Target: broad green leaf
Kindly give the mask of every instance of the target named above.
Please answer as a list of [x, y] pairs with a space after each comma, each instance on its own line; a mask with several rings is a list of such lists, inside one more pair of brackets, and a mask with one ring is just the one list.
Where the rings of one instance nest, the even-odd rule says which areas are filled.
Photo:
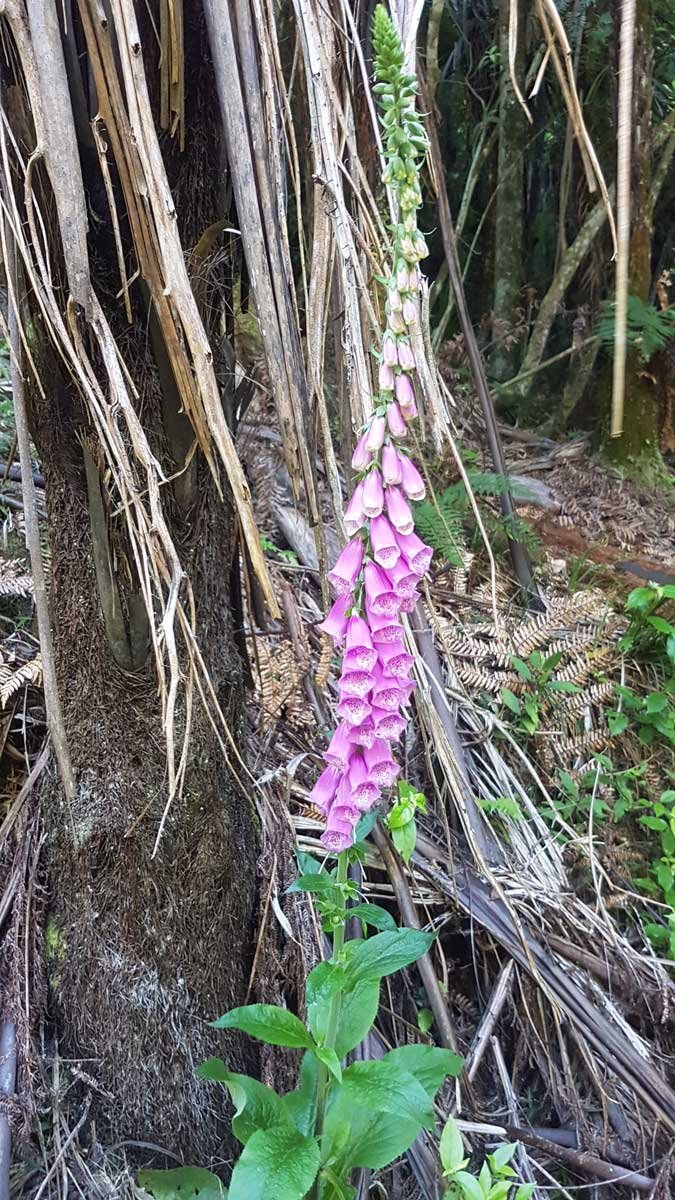
[[415, 1077], [432, 1100], [448, 1076], [456, 1077], [461, 1073], [463, 1066], [463, 1058], [447, 1049], [421, 1044], [411, 1044], [399, 1047], [386, 1054], [382, 1061], [394, 1063]]
[[485, 1160], [482, 1165], [481, 1169], [479, 1173], [478, 1180], [484, 1199], [487, 1197], [492, 1183], [492, 1175], [487, 1160]]
[[321, 863], [310, 854], [308, 852], [302, 851], [296, 848], [295, 855], [301, 875], [312, 874], [318, 874], [322, 873], [321, 868]]
[[625, 713], [613, 711], [608, 713], [607, 717], [610, 732], [613, 736], [617, 736], [623, 732], [628, 727], [629, 721]]
[[326, 961], [320, 963], [309, 973], [306, 983], [306, 1001], [308, 1022], [312, 1035], [321, 1044], [326, 1036], [329, 1011], [332, 998], [346, 986], [346, 978], [344, 969], [341, 965]]
[[363, 903], [353, 907], [348, 910], [348, 916], [352, 918], [356, 917], [365, 923], [375, 928], [382, 930], [389, 930], [397, 928], [396, 922], [393, 916], [385, 909], [379, 905], [368, 903]]
[[327, 873], [312, 873], [303, 875], [298, 878], [286, 889], [288, 893], [301, 892], [303, 891], [315, 894], [329, 891], [335, 888], [335, 882], [331, 877], [331, 875]]
[[380, 987], [379, 980], [362, 980], [343, 994], [334, 1045], [338, 1058], [342, 1059], [366, 1037], [376, 1018], [379, 1005], [379, 995]]
[[240, 1030], [268, 1044], [297, 1048], [312, 1048], [313, 1042], [309, 1033], [298, 1017], [287, 1010], [273, 1005], [257, 1004], [231, 1010], [211, 1024], [216, 1028], [232, 1028]]
[[392, 831], [400, 828], [404, 826], [414, 819], [415, 811], [415, 804], [409, 799], [402, 799], [395, 803], [386, 818], [386, 825]]
[[156, 1200], [225, 1200], [227, 1193], [221, 1181], [211, 1172], [203, 1168], [187, 1167], [181, 1167], [168, 1170], [142, 1170], [138, 1172], [137, 1183]]
[[223, 1083], [227, 1088], [236, 1111], [232, 1121], [232, 1130], [236, 1138], [243, 1144], [259, 1129], [265, 1129], [287, 1122], [286, 1113], [280, 1096], [274, 1091], [257, 1080], [246, 1075], [229, 1072], [221, 1059], [213, 1058], [201, 1064], [197, 1069], [196, 1073], [199, 1078]]
[[337, 1099], [328, 1116], [322, 1146], [322, 1157], [335, 1159], [339, 1173], [355, 1168], [381, 1169], [391, 1164], [409, 1149], [421, 1131], [422, 1125], [418, 1119], [403, 1118], [393, 1113], [374, 1112], [347, 1104]]
[[418, 1080], [402, 1066], [387, 1055], [383, 1059], [352, 1063], [343, 1073], [342, 1084], [339, 1090], [341, 1098], [351, 1104], [377, 1112], [394, 1113], [403, 1118], [417, 1119], [422, 1127], [432, 1128], [434, 1124], [434, 1110], [430, 1097]]
[[646, 711], [649, 715], [661, 712], [668, 706], [669, 701], [667, 696], [662, 693], [651, 693], [646, 700]]
[[428, 951], [434, 940], [434, 935], [405, 927], [394, 931], [384, 931], [364, 941], [353, 940], [347, 944], [346, 951], [347, 959], [346, 972], [350, 986], [365, 979], [376, 981], [399, 970], [415, 961]]
[[320, 1158], [318, 1145], [315, 1139], [301, 1134], [298, 1130], [289, 1126], [258, 1131], [250, 1138], [234, 1168], [229, 1189], [229, 1200], [302, 1200], [310, 1189], [318, 1172]]
[[314, 1051], [316, 1058], [327, 1068], [329, 1072], [339, 1083], [342, 1079], [342, 1072], [339, 1060], [335, 1050], [331, 1047], [317, 1046]]
[[503, 687], [500, 692], [502, 703], [516, 715], [520, 715], [521, 711], [521, 707], [520, 702], [515, 694], [509, 689]]
[[520, 1185], [515, 1193], [514, 1200], [530, 1200], [535, 1190], [535, 1183], [526, 1183]]
[[667, 828], [667, 823], [662, 818], [647, 816], [639, 817], [639, 824], [653, 831], [658, 832]]
[[669, 636], [675, 633], [675, 628], [672, 623], [661, 617], [656, 615], [647, 616], [647, 622], [658, 632], [667, 636]]
[[468, 1200], [484, 1200], [482, 1189], [477, 1179], [466, 1171], [460, 1170], [453, 1176], [453, 1180], [461, 1189], [463, 1196]]
[[640, 587], [632, 590], [629, 595], [626, 604], [626, 610], [631, 611], [644, 612], [654, 601], [657, 595], [656, 589]]
[[314, 1053], [307, 1051], [303, 1056], [300, 1068], [298, 1086], [295, 1090], [282, 1097], [282, 1104], [290, 1120], [303, 1135], [311, 1134], [314, 1128], [317, 1096], [319, 1065]]
[[442, 1132], [439, 1148], [441, 1163], [446, 1174], [454, 1174], [463, 1166], [466, 1160], [464, 1146], [461, 1134], [453, 1118], [449, 1117]]
[[518, 1147], [518, 1143], [504, 1143], [496, 1148], [496, 1149], [489, 1157], [490, 1161], [496, 1169], [506, 1166], [512, 1159]]
[[372, 809], [361, 817], [355, 829], [355, 842], [365, 841], [376, 824], [380, 814], [377, 809]]
[[413, 818], [403, 825], [392, 829], [391, 833], [393, 844], [407, 866], [414, 851], [416, 843], [416, 824]]
[[517, 656], [512, 655], [510, 660], [512, 666], [523, 680], [527, 682], [531, 682], [533, 677], [531, 667]]
[[509, 1179], [507, 1180], [499, 1180], [493, 1184], [488, 1194], [487, 1200], [508, 1200], [508, 1196], [513, 1186], [513, 1181]]
[[580, 694], [582, 690], [579, 686], [567, 681], [551, 680], [548, 685], [549, 690], [562, 693], [571, 694]]

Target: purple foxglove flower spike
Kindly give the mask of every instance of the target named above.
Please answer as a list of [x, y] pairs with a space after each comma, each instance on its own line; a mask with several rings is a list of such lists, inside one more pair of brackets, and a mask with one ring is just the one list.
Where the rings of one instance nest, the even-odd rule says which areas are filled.
[[415, 368], [415, 359], [412, 349], [408, 343], [404, 342], [400, 342], [398, 346], [398, 359], [400, 367], [405, 371], [413, 371]]
[[391, 617], [396, 616], [401, 604], [401, 600], [393, 590], [387, 574], [373, 562], [366, 562], [364, 570], [365, 591], [367, 607], [378, 615]]
[[400, 606], [400, 611], [407, 614], [413, 612], [420, 597], [419, 592], [414, 592], [412, 595], [404, 597], [401, 601]]
[[398, 453], [392, 443], [387, 442], [382, 448], [381, 463], [381, 469], [383, 480], [386, 485], [398, 485], [402, 483], [401, 466]]
[[396, 275], [396, 285], [399, 292], [405, 292], [408, 290], [409, 278], [409, 271], [405, 265], [401, 265], [398, 269]]
[[414, 594], [420, 578], [410, 568], [404, 557], [401, 557], [393, 566], [388, 569], [388, 574], [391, 584], [396, 595], [404, 599], [409, 597]]
[[351, 464], [353, 469], [360, 472], [366, 469], [372, 461], [372, 454], [368, 452], [366, 446], [368, 431], [359, 438], [352, 457]]
[[393, 437], [402, 438], [406, 436], [407, 430], [399, 405], [395, 402], [390, 402], [387, 408], [387, 423], [390, 433]]
[[401, 312], [403, 300], [397, 287], [389, 288], [387, 295], [390, 312]]
[[406, 333], [408, 328], [403, 317], [402, 312], [394, 311], [388, 315], [388, 325], [391, 332], [398, 335]]
[[382, 676], [380, 680], [373, 689], [372, 699], [374, 707], [391, 712], [398, 712], [406, 698], [404, 693], [399, 685], [399, 681]]
[[388, 333], [384, 336], [382, 348], [382, 361], [388, 366], [393, 367], [397, 365], [398, 361], [398, 352], [396, 339]]
[[373, 708], [373, 720], [377, 737], [389, 741], [396, 741], [400, 736], [407, 724], [406, 720], [398, 713], [380, 708]]
[[389, 744], [382, 739], [375, 739], [371, 747], [364, 749], [364, 759], [370, 776], [379, 787], [389, 787], [395, 782], [400, 770], [399, 766], [394, 761]]
[[414, 529], [414, 519], [410, 508], [401, 491], [395, 487], [387, 487], [385, 497], [386, 511], [388, 519], [398, 532], [404, 534], [411, 534]]
[[328, 766], [321, 774], [308, 796], [308, 803], [326, 813], [331, 805], [338, 789], [341, 779], [340, 773], [332, 767]]
[[330, 636], [336, 643], [340, 643], [344, 637], [348, 620], [347, 613], [352, 603], [351, 594], [345, 594], [339, 596], [333, 604], [323, 622], [318, 625], [318, 629]]
[[321, 837], [322, 843], [328, 851], [338, 854], [347, 849], [353, 842], [354, 825], [350, 821], [342, 819], [339, 815], [334, 815], [330, 812], [325, 830]]
[[380, 364], [378, 375], [378, 384], [381, 391], [385, 392], [394, 390], [394, 375], [392, 367], [384, 362]]
[[364, 758], [361, 754], [355, 754], [351, 761], [348, 776], [348, 781], [351, 793], [351, 801], [359, 810], [364, 811], [369, 810], [380, 797], [380, 789], [370, 776]]
[[388, 569], [394, 566], [400, 556], [400, 552], [397, 542], [395, 532], [386, 517], [380, 516], [372, 520], [370, 527], [370, 541], [373, 554], [376, 563], [383, 568]]
[[332, 569], [328, 574], [328, 579], [338, 596], [350, 595], [360, 573], [363, 560], [364, 548], [360, 538], [353, 538], [343, 549]]
[[369, 672], [372, 668], [377, 658], [377, 654], [374, 649], [370, 630], [367, 622], [359, 616], [352, 616], [347, 623], [345, 638], [344, 666], [350, 671], [359, 670]]
[[419, 290], [420, 284], [420, 275], [417, 268], [413, 268], [409, 271], [408, 278], [408, 290], [414, 294]]
[[410, 378], [405, 374], [401, 373], [396, 376], [395, 383], [395, 393], [397, 401], [402, 410], [415, 407], [415, 393]]
[[402, 456], [401, 461], [402, 487], [407, 497], [415, 501], [419, 501], [423, 499], [426, 493], [425, 483], [420, 473], [412, 461], [406, 456]]
[[378, 516], [382, 513], [384, 505], [384, 494], [381, 477], [377, 468], [372, 468], [364, 480], [363, 503], [364, 510], [367, 516], [371, 519]]
[[366, 447], [371, 454], [375, 454], [382, 448], [384, 441], [386, 424], [384, 416], [375, 416], [372, 421], [367, 436]]
[[366, 522], [366, 516], [363, 505], [364, 482], [362, 481], [357, 485], [351, 498], [345, 510], [344, 518], [345, 528], [348, 534], [352, 536], [362, 528]]
[[397, 533], [397, 540], [400, 548], [409, 563], [411, 570], [421, 577], [428, 571], [433, 557], [433, 549], [423, 542], [416, 533], [406, 534]]
[[375, 739], [375, 728], [371, 717], [369, 716], [360, 724], [351, 727], [351, 735], [355, 746], [364, 747], [369, 747]]

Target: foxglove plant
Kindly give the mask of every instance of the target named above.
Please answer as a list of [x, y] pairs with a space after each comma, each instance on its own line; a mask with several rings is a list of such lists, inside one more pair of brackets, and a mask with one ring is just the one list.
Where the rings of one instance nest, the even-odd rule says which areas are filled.
[[[392, 249], [378, 376], [379, 393], [374, 402], [373, 415], [357, 442], [351, 462], [357, 481], [345, 512], [345, 527], [350, 539], [327, 577], [337, 597], [321, 627], [343, 652], [337, 711], [340, 724], [324, 756], [327, 765], [310, 794], [310, 801], [325, 817], [322, 843], [337, 855], [352, 845], [357, 821], [379, 800], [382, 789], [392, 785], [398, 771], [390, 748], [405, 730], [409, 702], [414, 685], [409, 676], [414, 661], [404, 650], [404, 629], [399, 616], [413, 610], [433, 553], [414, 533], [414, 516], [410, 503], [424, 499], [425, 484], [405, 445], [408, 426], [417, 414], [414, 384], [415, 359], [409, 336], [418, 319], [419, 261], [428, 254], [425, 241], [417, 227], [417, 211], [421, 203], [418, 161], [426, 146], [425, 134], [415, 111], [416, 79], [405, 73], [399, 38], [381, 6], [374, 18], [375, 74], [385, 142], [385, 181], [394, 191], [398, 213]], [[388, 770], [377, 770], [375, 764], [382, 762], [386, 747]]]

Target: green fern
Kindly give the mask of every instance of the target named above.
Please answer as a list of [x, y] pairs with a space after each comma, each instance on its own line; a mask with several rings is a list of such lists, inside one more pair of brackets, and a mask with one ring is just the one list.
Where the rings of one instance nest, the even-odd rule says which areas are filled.
[[[648, 362], [657, 351], [663, 348], [675, 334], [675, 310], [667, 309], [662, 311], [634, 296], [629, 295], [627, 302], [626, 338], [628, 346], [637, 350], [643, 362]], [[613, 349], [615, 328], [615, 302], [607, 302], [603, 307], [596, 326], [596, 333], [604, 348], [608, 350]]]
[[510, 818], [515, 821], [521, 820], [523, 816], [520, 806], [514, 798], [506, 796], [501, 796], [494, 798], [479, 798], [479, 806], [485, 812], [499, 815]]
[[[459, 566], [463, 563], [462, 551], [467, 545], [467, 529], [472, 513], [469, 495], [462, 480], [448, 487], [436, 500], [422, 502], [416, 508], [415, 517], [419, 535], [452, 565]], [[499, 474], [468, 470], [467, 475], [472, 492], [476, 495], [495, 497], [503, 495], [509, 487], [515, 498], [528, 499], [530, 494], [526, 488], [516, 484]], [[485, 513], [484, 520], [488, 532], [512, 540], [516, 539], [521, 541], [532, 536], [531, 526], [515, 516], [507, 528], [504, 518]]]

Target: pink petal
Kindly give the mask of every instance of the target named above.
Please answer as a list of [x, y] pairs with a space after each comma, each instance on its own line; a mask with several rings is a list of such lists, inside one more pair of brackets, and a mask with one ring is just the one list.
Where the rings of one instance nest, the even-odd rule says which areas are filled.
[[359, 575], [363, 560], [364, 547], [360, 538], [354, 538], [345, 546], [332, 569], [328, 574], [329, 581], [338, 595], [350, 594]]
[[347, 614], [352, 602], [351, 594], [343, 594], [338, 597], [331, 607], [323, 622], [318, 625], [318, 629], [330, 636], [337, 642], [341, 642], [345, 634], [348, 620]]
[[354, 492], [346, 508], [344, 517], [345, 527], [349, 535], [352, 536], [366, 523], [366, 516], [363, 506], [363, 499], [364, 483], [360, 482], [356, 487]]
[[397, 541], [411, 568], [420, 578], [428, 571], [434, 552], [432, 548], [427, 545], [413, 532], [407, 535], [399, 532], [397, 536]]
[[376, 454], [383, 445], [385, 433], [385, 416], [375, 416], [372, 421], [367, 436], [367, 448], [371, 453]]
[[396, 535], [389, 521], [383, 515], [371, 520], [370, 529], [370, 542], [375, 561], [384, 568], [389, 568], [393, 566], [401, 555], [396, 539]]
[[402, 482], [401, 467], [398, 454], [393, 444], [387, 443], [382, 447], [381, 465], [382, 475], [384, 483], [388, 485], [398, 485]]
[[372, 461], [372, 455], [367, 451], [366, 444], [368, 435], [367, 431], [359, 438], [352, 457], [351, 464], [353, 469], [359, 472], [364, 470]]
[[402, 485], [404, 491], [408, 498], [418, 502], [423, 499], [426, 493], [425, 483], [420, 473], [414, 463], [406, 456], [401, 456], [401, 463]]
[[384, 503], [384, 495], [380, 473], [377, 468], [372, 468], [364, 481], [363, 504], [366, 515], [370, 518], [380, 515], [383, 509]]
[[393, 437], [402, 438], [406, 436], [407, 428], [400, 409], [397, 403], [393, 402], [387, 406], [387, 423], [390, 433]]
[[387, 515], [391, 523], [399, 533], [408, 534], [412, 533], [414, 529], [414, 519], [411, 511], [401, 491], [394, 487], [388, 487], [386, 491], [385, 500]]

